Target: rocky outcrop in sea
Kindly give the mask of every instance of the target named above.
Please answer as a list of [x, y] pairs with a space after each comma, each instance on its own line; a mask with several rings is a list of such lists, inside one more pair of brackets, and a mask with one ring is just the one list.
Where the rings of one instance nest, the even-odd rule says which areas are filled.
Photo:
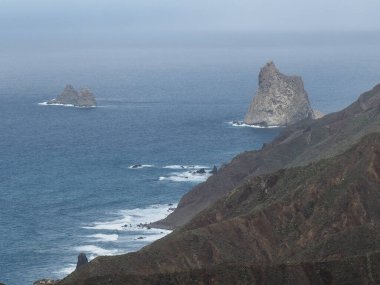
[[244, 124], [264, 126], [286, 126], [306, 118], [314, 118], [315, 116], [310, 104], [307, 92], [305, 91], [303, 82], [301, 77], [297, 76], [288, 76], [281, 73], [277, 68], [273, 62], [268, 62], [261, 70], [259, 76], [259, 88], [254, 98], [244, 119]]
[[78, 92], [72, 85], [66, 85], [65, 89], [63, 91], [58, 97], [47, 102], [45, 103], [48, 105], [71, 105], [77, 107], [96, 107], [97, 103], [94, 96], [90, 90], [88, 89], [82, 89]]

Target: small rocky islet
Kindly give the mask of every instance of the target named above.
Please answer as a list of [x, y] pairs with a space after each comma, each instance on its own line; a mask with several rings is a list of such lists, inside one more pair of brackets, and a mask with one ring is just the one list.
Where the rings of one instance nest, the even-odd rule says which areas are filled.
[[57, 96], [57, 98], [50, 100], [46, 102], [46, 105], [64, 105], [68, 106], [81, 107], [83, 108], [88, 107], [96, 107], [97, 103], [95, 98], [93, 94], [90, 90], [86, 88], [82, 89], [79, 90], [79, 92], [71, 85], [66, 85], [66, 86], [61, 94]]
[[259, 88], [254, 98], [244, 119], [244, 124], [251, 125], [255, 125], [263, 127], [276, 126], [288, 126], [306, 118], [318, 118], [324, 115], [320, 112], [312, 109], [307, 93], [304, 88], [303, 79], [299, 76], [287, 76], [279, 71], [273, 61], [269, 61], [265, 66], [261, 68], [259, 75]]

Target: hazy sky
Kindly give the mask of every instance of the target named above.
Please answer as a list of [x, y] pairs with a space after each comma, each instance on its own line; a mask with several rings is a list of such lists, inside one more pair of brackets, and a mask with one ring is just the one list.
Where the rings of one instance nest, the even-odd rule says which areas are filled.
[[0, 0], [0, 35], [5, 39], [34, 39], [41, 38], [46, 39], [64, 36], [65, 38], [94, 35], [159, 34], [165, 32], [213, 32], [246, 31], [262, 32], [273, 31], [277, 32], [332, 31], [347, 31], [380, 30], [380, 0], [245, 0], [97, 0]]

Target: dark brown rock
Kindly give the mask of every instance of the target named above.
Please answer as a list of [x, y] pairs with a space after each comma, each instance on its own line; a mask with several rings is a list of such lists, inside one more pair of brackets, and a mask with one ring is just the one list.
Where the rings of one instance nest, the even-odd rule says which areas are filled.
[[76, 269], [77, 269], [82, 266], [88, 263], [88, 261], [87, 257], [85, 253], [81, 253], [78, 255], [78, 259]]

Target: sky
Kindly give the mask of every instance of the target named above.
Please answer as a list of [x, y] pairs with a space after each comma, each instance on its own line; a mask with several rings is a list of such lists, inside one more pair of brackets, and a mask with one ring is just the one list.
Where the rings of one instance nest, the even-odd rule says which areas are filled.
[[0, 36], [7, 41], [25, 41], [52, 40], [60, 38], [68, 41], [82, 38], [112, 35], [113, 37], [130, 35], [135, 36], [151, 35], [155, 36], [167, 33], [175, 33], [179, 34], [249, 32], [267, 33], [312, 32], [324, 31], [335, 32], [368, 31], [376, 31], [380, 29], [380, 0], [374, 0], [273, 0], [134, 0], [0, 0]]

